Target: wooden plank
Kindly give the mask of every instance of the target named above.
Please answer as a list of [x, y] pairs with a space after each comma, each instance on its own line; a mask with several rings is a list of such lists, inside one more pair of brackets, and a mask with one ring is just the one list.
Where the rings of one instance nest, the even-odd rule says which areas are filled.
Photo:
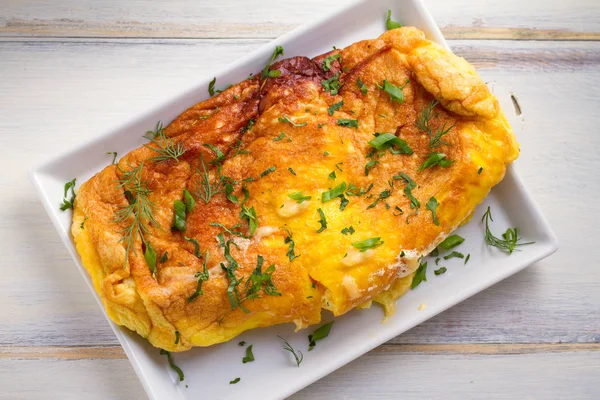
[[[59, 240], [26, 177], [26, 171], [41, 160], [109, 130], [127, 119], [188, 88], [194, 81], [210, 74], [261, 44], [265, 40], [28, 40], [0, 40], [0, 67], [3, 77], [0, 81], [0, 128], [4, 141], [0, 154], [7, 168], [0, 169], [0, 252], [5, 267], [0, 285], [0, 344], [13, 346], [68, 345], [116, 345], [116, 340]], [[397, 338], [392, 343], [552, 343], [560, 341], [574, 343], [594, 343], [600, 341], [600, 294], [596, 264], [600, 251], [596, 243], [600, 209], [590, 206], [590, 199], [597, 197], [596, 188], [590, 181], [600, 166], [600, 136], [594, 135], [600, 122], [595, 106], [600, 86], [600, 43], [553, 43], [474, 41], [452, 41], [455, 51], [476, 62], [484, 79], [492, 85], [502, 85], [516, 93], [523, 110], [523, 126], [515, 126], [523, 153], [516, 166], [559, 237], [561, 248], [558, 253]]]
[[[305, 0], [300, 8], [294, 0], [279, 0], [276, 7], [269, 3], [256, 0], [246, 1], [245, 6], [241, 8], [236, 0], [228, 0], [217, 2], [200, 2], [192, 0], [179, 0], [176, 6], [169, 2], [158, 3], [146, 0], [139, 0], [124, 2], [110, 1], [99, 3], [92, 0], [62, 0], [60, 4], [44, 2], [25, 2], [13, 0], [3, 3], [3, 12], [0, 18], [0, 35], [7, 36], [86, 37], [209, 38], [225, 37], [234, 38], [271, 38], [279, 36], [299, 25], [311, 21], [352, 1], [323, 2], [316, 0]], [[500, 2], [491, 0], [474, 2], [464, 0], [449, 2], [442, 0], [427, 0], [426, 4], [448, 38], [456, 39], [596, 40], [600, 38], [600, 4], [588, 0], [560, 1], [531, 0], [526, 2], [518, 0], [507, 0]]]
[[[600, 343], [569, 343], [555, 344], [533, 343], [507, 343], [505, 344], [386, 344], [378, 347], [372, 352], [391, 354], [405, 354], [410, 353], [436, 355], [462, 354], [479, 355], [499, 355], [522, 354], [557, 353], [587, 352], [600, 351]], [[56, 346], [27, 346], [23, 347], [11, 346], [0, 346], [0, 360], [37, 360], [46, 359], [69, 360], [94, 359], [125, 359], [126, 355], [120, 346], [80, 346], [76, 347]]]
[[[461, 400], [471, 398], [500, 399], [522, 399], [526, 398], [545, 399], [567, 398], [575, 400], [596, 399], [600, 389], [598, 378], [600, 359], [600, 352], [547, 353], [518, 355], [471, 355], [391, 354], [373, 351], [290, 397], [295, 400], [343, 399], [426, 398], [449, 400]], [[140, 384], [126, 359], [97, 359], [63, 360], [50, 359], [30, 360], [0, 359], [0, 382], [3, 398], [23, 400], [45, 398], [58, 398], [67, 400], [116, 398], [123, 399], [146, 399]], [[206, 377], [206, 382], [182, 382], [191, 385], [202, 385], [210, 382], [210, 377]]]

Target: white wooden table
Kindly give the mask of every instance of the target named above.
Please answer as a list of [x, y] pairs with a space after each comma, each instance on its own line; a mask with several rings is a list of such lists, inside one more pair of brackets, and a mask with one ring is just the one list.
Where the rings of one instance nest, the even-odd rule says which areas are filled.
[[[27, 178], [26, 171], [49, 156], [109, 130], [131, 116], [185, 89], [192, 78], [208, 75], [269, 40], [342, 4], [317, 0], [267, 2], [234, 0], [211, 1], [89, 0], [0, 0], [0, 260], [0, 398], [15, 399], [59, 398], [64, 399], [145, 398], [144, 393], [110, 329], [50, 223]], [[295, 399], [369, 398], [436, 399], [599, 399], [600, 391], [600, 169], [600, 2], [593, 0], [479, 0], [427, 0], [427, 4], [455, 51], [475, 64], [486, 81], [495, 81], [515, 92], [523, 109], [524, 125], [515, 127], [523, 152], [516, 166], [562, 243], [558, 253], [393, 340], [295, 395]]]

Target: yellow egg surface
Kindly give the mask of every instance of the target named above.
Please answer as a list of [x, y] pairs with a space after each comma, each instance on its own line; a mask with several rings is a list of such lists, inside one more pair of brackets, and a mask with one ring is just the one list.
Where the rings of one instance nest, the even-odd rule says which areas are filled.
[[465, 60], [432, 43], [417, 28], [403, 27], [315, 58], [295, 57], [278, 61], [264, 71], [187, 110], [164, 128], [157, 126], [148, 143], [124, 156], [116, 165], [110, 165], [82, 185], [76, 196], [72, 228], [75, 245], [111, 319], [148, 339], [155, 346], [174, 352], [228, 341], [245, 330], [292, 322], [299, 329], [320, 322], [322, 309], [341, 315], [356, 307], [378, 301], [391, 313], [396, 299], [408, 290], [420, 259], [464, 221], [504, 175], [507, 165], [517, 158], [519, 150], [512, 131], [496, 101], [473, 67]]

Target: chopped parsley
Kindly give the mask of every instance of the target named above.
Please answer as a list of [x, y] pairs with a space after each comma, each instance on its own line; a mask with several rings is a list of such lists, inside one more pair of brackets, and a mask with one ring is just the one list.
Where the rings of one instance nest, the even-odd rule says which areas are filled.
[[344, 101], [342, 99], [341, 101], [332, 105], [328, 108], [328, 114], [331, 116], [333, 116], [334, 112], [339, 109], [344, 105]]
[[336, 173], [335, 171], [332, 171], [328, 176], [329, 179], [334, 180], [337, 178]]
[[403, 88], [411, 81], [407, 80], [404, 85], [400, 86], [395, 85], [386, 80], [383, 81], [383, 85], [378, 85], [379, 88], [383, 90], [390, 95], [390, 99], [401, 104], [405, 103], [404, 102], [404, 97]]
[[200, 247], [199, 243], [195, 239], [184, 236], [184, 239], [189, 242], [193, 244], [194, 248], [194, 255], [198, 258], [202, 258], [202, 255], [200, 251]]
[[168, 261], [168, 251], [165, 251], [161, 257], [159, 261], [159, 262], [164, 264], [165, 263]]
[[295, 176], [296, 176], [296, 172], [290, 167], [288, 169], [289, 172]]
[[364, 173], [365, 171], [365, 176], [368, 176], [370, 171], [378, 164], [381, 163], [377, 160], [371, 160], [365, 164]]
[[296, 202], [300, 204], [301, 203], [312, 198], [312, 196], [305, 196], [301, 193], [303, 192], [295, 192], [288, 195], [289, 198], [296, 201]]
[[233, 380], [228, 383], [230, 384], [238, 384], [236, 383], [240, 382], [241, 378], [239, 377], [238, 377]]
[[434, 270], [434, 274], [437, 276], [443, 274], [447, 271], [447, 268], [446, 267], [442, 267], [436, 270]]
[[[449, 236], [441, 242], [438, 246], [438, 248], [440, 248], [444, 250], [449, 250], [463, 243], [464, 242], [464, 238], [456, 234], [454, 234]], [[433, 256], [433, 251], [432, 254]]]
[[[285, 138], [286, 134], [286, 133], [282, 131], [280, 134], [280, 135], [273, 139], [273, 142], [279, 141]], [[292, 142], [293, 140], [288, 135], [288, 141]]]
[[86, 215], [83, 221], [82, 221], [80, 225], [80, 229], [84, 230], [82, 229], [84, 229], [84, 225], [86, 221], [87, 221], [89, 217], [87, 216]]
[[331, 64], [334, 60], [339, 59], [341, 59], [341, 55], [342, 54], [338, 53], [337, 54], [326, 57], [322, 62], [322, 67], [323, 71], [327, 72], [328, 71], [331, 69]]
[[376, 200], [367, 207], [367, 209], [369, 209], [373, 208], [381, 201], [391, 196], [391, 192], [390, 190], [386, 190], [381, 192]]
[[380, 237], [376, 237], [368, 239], [361, 241], [351, 243], [353, 247], [357, 248], [360, 252], [364, 252], [370, 249], [372, 249], [382, 245], [384, 243], [381, 239]]
[[442, 153], [429, 153], [427, 158], [420, 167], [417, 171], [421, 171], [425, 169], [434, 167], [434, 166], [438, 165], [444, 168], [447, 168], [455, 162], [446, 158], [446, 154]]
[[420, 203], [418, 199], [416, 199], [412, 193], [412, 189], [416, 188], [416, 184], [406, 173], [400, 172], [398, 176], [394, 176], [394, 180], [402, 180], [407, 183], [403, 191], [405, 195], [409, 198], [410, 202], [410, 207], [414, 209], [420, 207]]
[[458, 258], [463, 259], [464, 257], [465, 256], [461, 253], [456, 251], [452, 251], [451, 253], [443, 257], [445, 261], [446, 260], [453, 258]]
[[358, 120], [354, 119], [338, 119], [337, 121], [337, 125], [352, 128], [358, 128]]
[[307, 124], [307, 122], [298, 123], [294, 123], [287, 115], [283, 114], [281, 118], [280, 116], [278, 119], [278, 121], [284, 123], [288, 123], [295, 127], [299, 127], [306, 126]]
[[108, 152], [105, 154], [110, 155], [114, 156], [113, 157], [111, 164], [112, 165], [114, 165], [116, 162], [116, 158], [118, 154], [117, 152]]
[[337, 95], [339, 91], [339, 90], [343, 84], [339, 82], [340, 71], [338, 73], [331, 77], [330, 79], [321, 81], [321, 83], [324, 89], [324, 91], [328, 92], [332, 95]]
[[489, 228], [489, 221], [493, 221], [489, 205], [482, 218], [482, 222], [485, 221], [486, 228], [485, 238], [485, 242], [490, 246], [496, 247], [501, 250], [512, 254], [516, 247], [536, 243], [534, 242], [518, 243], [521, 239], [518, 233], [518, 228], [508, 228], [505, 233], [502, 234], [502, 239], [494, 236]]
[[246, 348], [245, 355], [242, 359], [242, 361], [244, 364], [250, 362], [255, 361], [255, 359], [252, 350], [253, 345], [251, 345]]
[[290, 262], [297, 258], [301, 256], [302, 255], [295, 255], [294, 248], [295, 244], [291, 236], [289, 236], [285, 238], [284, 243], [289, 245], [288, 251], [287, 251], [286, 255], [288, 258]]
[[343, 229], [342, 229], [341, 233], [345, 235], [351, 235], [355, 233], [353, 226], [349, 226], [351, 227], [346, 227]]
[[434, 224], [438, 227], [440, 225], [438, 220], [437, 217], [437, 209], [439, 205], [438, 201], [432, 196], [426, 204], [426, 209], [431, 211]]
[[275, 166], [272, 166], [268, 168], [260, 174], [260, 178], [264, 177], [273, 172], [277, 169], [276, 168]]
[[242, 128], [240, 132], [243, 134], [251, 130], [254, 125], [256, 121], [254, 119], [250, 119], [245, 127]]
[[246, 342], [244, 341], [240, 341], [238, 344], [238, 346], [242, 347], [245, 346]]
[[256, 211], [254, 207], [254, 205], [252, 208], [248, 208], [246, 205], [242, 205], [242, 208], [240, 212], [240, 218], [243, 219], [247, 220], [249, 225], [250, 235], [254, 234], [258, 226], [258, 223]]
[[200, 271], [195, 273], [194, 276], [197, 280], [197, 287], [194, 293], [187, 299], [187, 303], [190, 303], [199, 296], [203, 294], [202, 287], [202, 283], [209, 279], [209, 272], [207, 268], [207, 263], [209, 256], [209, 252], [207, 249], [204, 256], [203, 266], [203, 270], [201, 273]]
[[402, 26], [401, 24], [392, 20], [391, 17], [392, 13], [390, 9], [388, 9], [387, 13], [386, 26], [388, 30], [399, 28]]
[[366, 95], [368, 93], [368, 89], [366, 85], [361, 81], [360, 77], [358, 77], [356, 83], [358, 87], [362, 93], [364, 95]]
[[176, 345], [179, 344], [180, 338], [180, 333], [177, 329], [175, 332], [175, 340], [174, 344]]
[[325, 324], [315, 330], [312, 334], [308, 336], [309, 343], [309, 347], [308, 350], [311, 351], [315, 346], [317, 341], [321, 340], [327, 337], [329, 334], [334, 321]]
[[327, 221], [324, 213], [322, 209], [320, 208], [317, 209], [317, 210], [320, 216], [320, 218], [318, 221], [321, 225], [320, 229], [316, 231], [318, 232], [316, 233], [320, 233], [324, 230], [327, 229]]
[[213, 80], [210, 81], [208, 86], [208, 90], [209, 94], [211, 97], [214, 96], [215, 92], [215, 89], [214, 89], [216, 81], [216, 77], [214, 77]]
[[[64, 211], [70, 208], [73, 209], [75, 197], [75, 190], [74, 190], [76, 183], [76, 178], [73, 178], [72, 180], [66, 183], [65, 182], [64, 189], [63, 202], [60, 207], [61, 211]], [[70, 199], [67, 199], [69, 189], [70, 191], [71, 189], [71, 195]]]
[[416, 272], [412, 282], [411, 285], [411, 289], [413, 289], [417, 287], [422, 281], [427, 281], [426, 272], [427, 266], [427, 262], [425, 262], [420, 264]]
[[327, 191], [322, 193], [322, 199], [321, 199], [323, 203], [333, 200], [339, 196], [343, 194], [346, 189], [346, 183], [344, 182], [339, 185]]
[[464, 264], [465, 266], [468, 262], [470, 258], [470, 254], [471, 253], [467, 254], [466, 258], [465, 259]]
[[483, 167], [480, 167], [478, 170], [477, 174], [480, 175], [482, 173], [483, 169]]

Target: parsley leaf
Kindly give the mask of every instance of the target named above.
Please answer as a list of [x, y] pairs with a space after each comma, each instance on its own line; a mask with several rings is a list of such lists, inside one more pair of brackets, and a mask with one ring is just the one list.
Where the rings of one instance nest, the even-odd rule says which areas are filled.
[[290, 167], [288, 169], [289, 172], [295, 176], [296, 176], [296, 174], [294, 170]]
[[406, 173], [400, 172], [398, 176], [394, 176], [395, 181], [396, 180], [400, 179], [406, 182], [406, 185], [403, 191], [406, 196], [408, 197], [411, 202], [410, 207], [413, 208], [420, 208], [420, 203], [418, 199], [416, 199], [412, 193], [412, 189], [416, 188], [416, 184]]
[[[273, 53], [269, 62], [263, 69], [261, 73], [261, 79], [264, 79], [268, 77], [275, 77], [280, 75], [280, 71], [279, 74], [278, 74], [274, 71], [270, 71], [269, 69], [274, 60], [279, 56], [284, 54], [284, 50], [282, 46], [276, 46], [276, 47]], [[271, 74], [271, 72], [275, 72], [274, 74]]]
[[300, 204], [301, 203], [312, 198], [312, 196], [305, 196], [301, 193], [303, 192], [295, 192], [288, 195], [289, 198], [296, 201], [296, 202]]
[[190, 303], [199, 296], [203, 294], [202, 287], [202, 283], [209, 279], [209, 272], [207, 268], [207, 263], [209, 256], [209, 252], [207, 249], [204, 256], [203, 267], [203, 272], [196, 272], [194, 275], [195, 278], [197, 278], [197, 287], [195, 292], [187, 299], [187, 303]]
[[209, 94], [211, 97], [214, 96], [215, 93], [215, 89], [214, 89], [216, 81], [216, 77], [214, 77], [213, 80], [211, 80], [208, 86], [208, 90]]
[[378, 237], [373, 237], [375, 238], [371, 238], [361, 241], [351, 243], [353, 247], [357, 248], [360, 252], [364, 252], [370, 249], [380, 246], [385, 243], [380, 239], [382, 238]]
[[[64, 189], [63, 202], [60, 207], [61, 211], [64, 211], [70, 208], [73, 209], [75, 197], [75, 193], [74, 189], [76, 184], [76, 178], [75, 178], [70, 181], [66, 183], [65, 182]], [[71, 191], [71, 198], [67, 200], [67, 194], [70, 189]]]
[[256, 211], [254, 207], [250, 208], [242, 204], [242, 208], [240, 214], [240, 218], [245, 219], [247, 220], [249, 225], [250, 235], [254, 234], [258, 226], [258, 223]]
[[194, 255], [198, 258], [202, 258], [202, 255], [200, 251], [200, 247], [199, 243], [195, 239], [184, 236], [184, 240], [185, 240], [193, 244], [194, 248]]
[[358, 87], [362, 93], [364, 95], [366, 95], [368, 93], [368, 89], [366, 85], [361, 81], [360, 77], [358, 77], [356, 83]]
[[342, 234], [347, 235], [351, 235], [355, 233], [355, 231], [353, 227], [351, 226], [349, 227], [345, 227], [341, 232]]
[[440, 225], [438, 220], [437, 217], [436, 211], [439, 204], [437, 200], [432, 196], [426, 204], [426, 208], [432, 212], [432, 216], [434, 224], [438, 227]]
[[275, 166], [272, 166], [268, 168], [260, 174], [260, 178], [264, 177], [273, 172], [277, 169], [276, 168]]
[[444, 168], [448, 168], [448, 167], [455, 162], [447, 159], [445, 153], [429, 153], [427, 158], [420, 167], [417, 171], [421, 171], [425, 169], [434, 167], [434, 166], [438, 165]]
[[320, 208], [317, 209], [317, 210], [320, 216], [320, 218], [318, 221], [321, 225], [321, 226], [317, 232], [317, 233], [321, 233], [323, 230], [327, 229], [327, 221], [324, 213], [322, 209]]
[[239, 377], [238, 377], [233, 380], [228, 383], [230, 384], [238, 384], [236, 383], [240, 382], [241, 378]]
[[416, 272], [412, 282], [411, 285], [411, 289], [413, 289], [417, 287], [422, 281], [427, 281], [426, 272], [427, 266], [427, 262], [425, 262], [420, 264]]
[[346, 190], [346, 183], [344, 182], [339, 185], [333, 188], [328, 191], [322, 193], [322, 202], [324, 203], [333, 200], [341, 194]]
[[337, 178], [335, 171], [333, 171], [328, 175], [329, 179], [334, 180]]
[[289, 236], [285, 238], [284, 242], [285, 244], [289, 244], [288, 252], [286, 254], [290, 262], [297, 258], [301, 256], [302, 255], [295, 255], [294, 248], [295, 244], [291, 236]]
[[480, 175], [483, 170], [483, 167], [480, 167], [478, 170], [477, 174]]
[[333, 116], [334, 112], [339, 109], [344, 105], [344, 101], [342, 100], [339, 102], [334, 104], [328, 108], [328, 114], [331, 116]]
[[392, 20], [391, 17], [392, 13], [390, 9], [388, 9], [387, 13], [386, 26], [388, 30], [399, 28], [402, 26], [401, 24]]
[[327, 72], [328, 71], [331, 69], [331, 64], [334, 60], [339, 59], [341, 63], [341, 55], [342, 54], [338, 53], [337, 54], [326, 57], [322, 62], [322, 67], [323, 71]]
[[446, 267], [442, 267], [436, 270], [434, 270], [434, 274], [437, 276], [443, 274], [447, 271], [447, 268]]
[[364, 168], [365, 174], [365, 176], [368, 176], [371, 169], [373, 169], [376, 165], [380, 163], [379, 161], [375, 160], [371, 160], [365, 164], [365, 170]]
[[252, 350], [253, 345], [251, 345], [246, 348], [246, 352], [244, 357], [243, 357], [242, 361], [244, 364], [250, 362], [255, 361], [255, 359]]
[[337, 121], [337, 125], [352, 128], [358, 128], [358, 120], [354, 119], [338, 119]]
[[464, 257], [465, 256], [461, 253], [456, 251], [452, 251], [451, 253], [443, 257], [445, 261], [451, 258], [458, 258], [463, 259]]
[[438, 246], [438, 248], [440, 248], [444, 250], [449, 250], [463, 243], [464, 242], [464, 238], [456, 234], [454, 234], [449, 236], [441, 242]]
[[339, 82], [340, 71], [338, 73], [331, 77], [330, 79], [321, 81], [322, 86], [323, 84], [324, 91], [328, 92], [332, 95], [337, 95], [339, 91], [339, 90], [343, 84]]
[[308, 337], [309, 342], [309, 346], [308, 350], [311, 351], [315, 346], [316, 342], [325, 338], [329, 335], [332, 326], [334, 322], [335, 321], [330, 322], [323, 325], [317, 329], [310, 335]]

